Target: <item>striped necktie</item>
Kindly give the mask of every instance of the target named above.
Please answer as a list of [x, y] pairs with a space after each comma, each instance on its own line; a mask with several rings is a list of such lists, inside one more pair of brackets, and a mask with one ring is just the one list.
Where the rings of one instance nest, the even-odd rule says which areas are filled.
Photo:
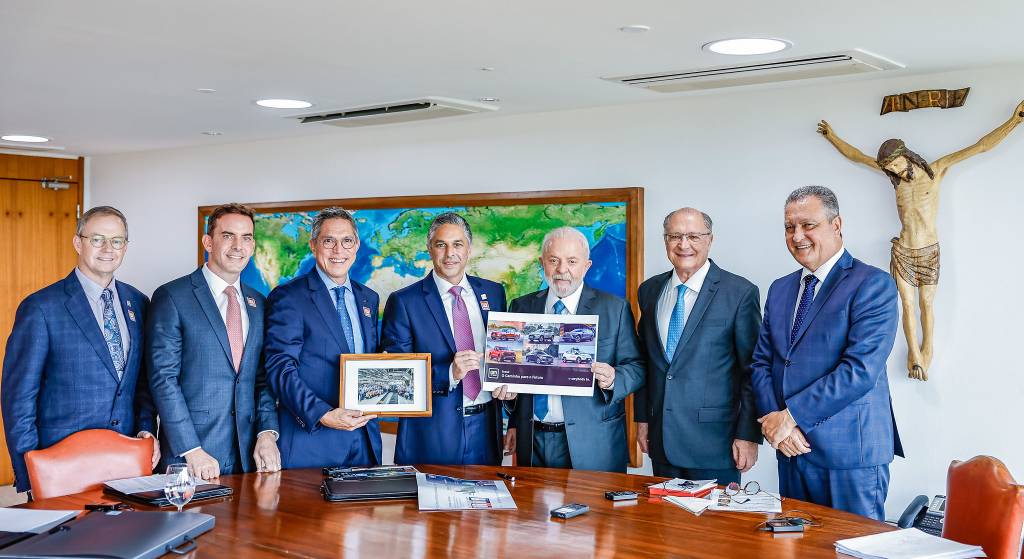
[[790, 346], [794, 345], [798, 333], [806, 317], [806, 315], [813, 301], [815, 295], [814, 291], [819, 280], [813, 273], [803, 278], [804, 288], [796, 313], [791, 332], [790, 341]]

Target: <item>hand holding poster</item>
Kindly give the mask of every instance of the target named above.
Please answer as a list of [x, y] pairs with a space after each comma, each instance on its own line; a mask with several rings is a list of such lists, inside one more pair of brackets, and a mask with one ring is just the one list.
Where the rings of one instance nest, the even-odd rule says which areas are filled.
[[598, 315], [566, 315], [490, 312], [488, 316], [483, 373], [483, 388], [490, 391], [507, 384], [512, 392], [577, 396], [589, 396], [593, 395], [594, 377], [591, 368], [597, 357]]

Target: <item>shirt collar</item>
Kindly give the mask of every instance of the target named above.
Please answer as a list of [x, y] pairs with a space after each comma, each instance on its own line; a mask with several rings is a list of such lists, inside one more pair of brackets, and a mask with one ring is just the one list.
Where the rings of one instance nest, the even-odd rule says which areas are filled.
[[545, 313], [552, 309], [556, 301], [560, 299], [571, 314], [576, 314], [584, 285], [582, 282], [579, 287], [572, 293], [565, 297], [559, 298], [556, 293], [555, 290], [549, 287], [545, 307]]
[[[456, 285], [449, 282], [437, 274], [432, 272], [431, 274], [433, 278], [440, 295], [443, 296], [449, 293], [450, 289]], [[462, 279], [458, 285], [463, 288], [463, 294], [469, 293], [473, 292], [472, 286], [468, 281], [468, 275], [464, 273]]]
[[832, 269], [845, 252], [845, 248], [842, 244], [838, 251], [815, 270], [813, 271], [803, 268], [801, 275], [801, 280], [812, 273], [818, 278], [819, 282], [824, 282]]
[[207, 263], [202, 266], [202, 272], [211, 290], [214, 295], [221, 295], [229, 285], [235, 287], [236, 293], [236, 297], [242, 297], [242, 291], [240, 277], [233, 283], [229, 284], [210, 269]]
[[315, 268], [319, 276], [332, 296], [334, 297], [333, 289], [336, 287], [342, 286], [347, 288], [349, 292], [353, 292], [350, 275], [347, 275], [344, 284], [338, 284], [318, 267], [317, 265]]
[[706, 260], [704, 264], [693, 274], [685, 282], [681, 281], [678, 275], [674, 270], [671, 277], [670, 289], [678, 289], [678, 286], [682, 284], [686, 286], [689, 291], [699, 294], [708, 272], [710, 268], [710, 260]]
[[94, 302], [101, 300], [103, 289], [110, 288], [116, 296], [115, 281], [112, 279], [110, 283], [106, 286], [99, 285], [87, 276], [76, 266], [75, 271], [76, 276], [79, 280], [88, 299]]

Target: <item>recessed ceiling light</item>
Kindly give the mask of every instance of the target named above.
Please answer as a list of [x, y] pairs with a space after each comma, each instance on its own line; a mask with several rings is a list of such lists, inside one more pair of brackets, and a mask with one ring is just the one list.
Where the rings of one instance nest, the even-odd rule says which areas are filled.
[[793, 45], [788, 41], [780, 39], [766, 38], [738, 38], [714, 41], [703, 45], [703, 49], [714, 53], [730, 55], [754, 55], [778, 52], [788, 48]]
[[496, 69], [494, 67], [490, 67], [487, 66], [479, 68], [480, 71], [489, 72], [493, 71]]
[[208, 88], [198, 88], [194, 91], [201, 93], [213, 93], [217, 91], [216, 89]]
[[214, 136], [218, 136], [222, 135], [222, 132], [218, 131], [206, 131], [202, 132], [203, 135]]
[[262, 99], [255, 101], [257, 105], [268, 108], [285, 109], [302, 109], [311, 107], [312, 103], [300, 100], [284, 99]]
[[2, 135], [0, 139], [7, 141], [17, 142], [34, 143], [41, 143], [50, 141], [48, 138], [36, 136], [26, 135]]
[[647, 25], [629, 25], [618, 28], [621, 32], [635, 34], [650, 31], [651, 27]]
[[496, 102], [500, 101], [500, 99], [495, 97], [483, 97], [479, 98], [479, 101], [484, 102]]

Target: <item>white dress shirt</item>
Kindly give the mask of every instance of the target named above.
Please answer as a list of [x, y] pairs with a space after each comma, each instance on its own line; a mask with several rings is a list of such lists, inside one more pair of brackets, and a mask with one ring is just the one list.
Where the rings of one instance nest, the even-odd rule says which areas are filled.
[[[462, 300], [467, 308], [474, 340], [474, 350], [482, 353], [484, 346], [485, 328], [481, 310], [474, 291], [465, 274], [458, 285], [463, 288], [461, 294]], [[455, 336], [453, 321], [452, 308], [454, 297], [449, 291], [454, 285], [442, 278], [434, 272], [433, 277], [444, 307], [449, 326]], [[475, 399], [470, 399], [463, 393], [463, 408], [487, 403], [492, 399], [491, 392], [482, 389]], [[449, 372], [450, 389], [454, 390], [461, 380], [454, 378], [453, 365], [449, 365]], [[484, 365], [481, 360], [481, 371]], [[483, 379], [481, 374], [481, 384]]]
[[819, 280], [815, 286], [815, 298], [832, 269], [845, 252], [845, 248], [842, 244], [838, 251], [821, 265], [816, 270], [812, 271], [806, 268], [802, 269], [799, 288], [790, 324], [791, 329], [795, 319], [805, 287], [804, 280], [807, 276], [812, 274], [816, 276]]
[[688, 288], [684, 294], [684, 322], [689, 319], [707, 274], [710, 268], [710, 260], [706, 262], [684, 282], [679, 277], [677, 272], [672, 273], [668, 282], [659, 297], [657, 305], [657, 324], [663, 351], [669, 345], [667, 340], [669, 324], [677, 302], [679, 285], [684, 285]]
[[[545, 312], [548, 314], [556, 314], [554, 308], [556, 302], [561, 300], [569, 314], [577, 314], [578, 305], [582, 294], [583, 285], [582, 282], [575, 292], [563, 298], [559, 298], [553, 288], [549, 288], [545, 304]], [[549, 423], [564, 423], [564, 413], [560, 395], [548, 395], [548, 411], [545, 417], [541, 418], [534, 415], [533, 419]]]
[[210, 270], [207, 263], [202, 266], [202, 272], [205, 278], [221, 317], [226, 326], [228, 303], [228, 296], [224, 290], [230, 285], [235, 288], [236, 298], [240, 307], [241, 313], [241, 322], [243, 346], [247, 338], [249, 326], [249, 320], [247, 312], [247, 306], [243, 298], [241, 283], [238, 277], [234, 283], [229, 284]]

